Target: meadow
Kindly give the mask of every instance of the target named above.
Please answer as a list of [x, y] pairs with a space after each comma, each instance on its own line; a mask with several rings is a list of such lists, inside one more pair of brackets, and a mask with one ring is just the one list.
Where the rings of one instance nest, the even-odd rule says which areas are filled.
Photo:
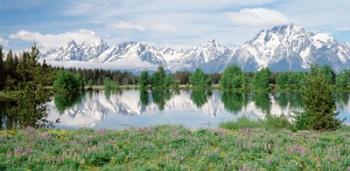
[[216, 129], [198, 129], [192, 130], [179, 126], [160, 126], [151, 128], [118, 130], [94, 130], [86, 129], [72, 130], [36, 129], [29, 127], [24, 129], [0, 131], [0, 170], [243, 170], [350, 170], [350, 127], [343, 127], [335, 131], [301, 131], [295, 132], [285, 129], [270, 129], [258, 126], [254, 128], [240, 126], [233, 126], [229, 129], [220, 128]]

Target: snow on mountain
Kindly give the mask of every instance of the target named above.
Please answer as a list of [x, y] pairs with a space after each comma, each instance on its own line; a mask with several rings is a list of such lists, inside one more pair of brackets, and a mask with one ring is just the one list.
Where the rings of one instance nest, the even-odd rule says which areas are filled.
[[317, 33], [307, 32], [301, 27], [293, 25], [284, 25], [282, 26], [277, 26], [269, 30], [263, 30], [252, 40], [245, 43], [236, 51], [233, 58], [229, 63], [239, 64], [243, 69], [253, 71], [264, 67], [268, 67], [275, 71], [298, 70], [304, 70], [309, 68], [311, 64], [328, 65], [332, 66], [336, 70], [338, 71], [349, 66], [349, 61], [350, 55], [349, 50], [349, 46], [343, 45], [339, 43], [327, 33]]
[[263, 30], [252, 40], [245, 43], [237, 48], [228, 48], [221, 45], [214, 40], [208, 41], [197, 47], [186, 49], [175, 49], [167, 47], [158, 48], [144, 43], [132, 42], [132, 41], [110, 46], [102, 40], [95, 42], [87, 42], [78, 44], [74, 41], [69, 42], [66, 46], [56, 49], [50, 50], [42, 55], [42, 59], [54, 65], [72, 66], [79, 67], [98, 67], [108, 69], [121, 69], [138, 70], [147, 69], [154, 70], [160, 65], [166, 67], [169, 71], [188, 70], [192, 70], [196, 68], [201, 68], [207, 72], [221, 72], [228, 65], [235, 64], [247, 71], [255, 71], [267, 66], [274, 71], [305, 70], [309, 68], [311, 64], [328, 65], [332, 66], [337, 72], [350, 66], [350, 45], [337, 42], [333, 37], [326, 33], [319, 33], [307, 32], [302, 27], [291, 24], [289, 25], [276, 26], [269, 30]]

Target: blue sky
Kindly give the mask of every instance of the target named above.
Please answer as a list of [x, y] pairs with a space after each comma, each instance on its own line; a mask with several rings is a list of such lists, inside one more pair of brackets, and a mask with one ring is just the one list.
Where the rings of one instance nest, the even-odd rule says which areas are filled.
[[86, 41], [92, 41], [102, 38], [111, 44], [130, 40], [139, 41], [161, 46], [188, 47], [200, 44], [210, 39], [215, 39], [220, 43], [227, 46], [235, 46], [251, 39], [262, 29], [268, 29], [275, 25], [292, 23], [305, 27], [308, 31], [323, 32], [328, 32], [341, 42], [350, 42], [350, 0], [344, 0], [213, 0], [179, 0], [173, 1], [165, 0], [46, 0], [0, 0], [0, 43], [7, 48], [21, 50], [29, 47], [31, 43], [35, 42], [44, 50], [61, 46], [73, 39], [79, 42]]

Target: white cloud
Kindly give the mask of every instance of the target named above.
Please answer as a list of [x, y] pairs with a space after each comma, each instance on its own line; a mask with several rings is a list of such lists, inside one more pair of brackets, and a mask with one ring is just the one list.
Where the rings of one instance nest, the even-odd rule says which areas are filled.
[[42, 34], [38, 32], [31, 32], [23, 30], [20, 31], [16, 33], [10, 35], [11, 39], [28, 41], [33, 42], [35, 42], [39, 47], [44, 49], [45, 50], [51, 49], [53, 48], [57, 48], [67, 43], [72, 40], [74, 40], [78, 43], [85, 42], [97, 41], [101, 38], [93, 31], [87, 30], [82, 29], [74, 32], [68, 32], [57, 34]]
[[158, 25], [154, 25], [152, 28], [152, 30], [162, 32], [174, 32], [176, 31], [176, 27], [174, 25], [168, 24], [162, 24]]
[[287, 17], [283, 14], [277, 11], [263, 8], [246, 8], [244, 9], [243, 9], [238, 12], [227, 12], [223, 14], [234, 24], [238, 26], [257, 26], [262, 27], [271, 26], [290, 23]]
[[350, 32], [350, 26], [339, 26], [335, 28], [337, 29], [335, 30], [345, 32]]
[[143, 25], [139, 24], [126, 21], [120, 21], [116, 22], [108, 25], [111, 27], [116, 29], [129, 30], [145, 31], [145, 29]]

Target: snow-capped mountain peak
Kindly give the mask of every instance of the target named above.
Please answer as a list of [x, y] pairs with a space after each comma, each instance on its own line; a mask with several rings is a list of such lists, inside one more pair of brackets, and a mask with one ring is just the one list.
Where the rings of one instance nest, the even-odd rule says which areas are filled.
[[251, 40], [236, 48], [228, 48], [219, 44], [215, 39], [210, 40], [197, 47], [186, 49], [176, 49], [169, 47], [164, 47], [160, 48], [143, 43], [130, 41], [110, 46], [102, 39], [92, 42], [88, 42], [78, 43], [73, 40], [66, 45], [60, 48], [47, 51], [41, 57], [49, 63], [64, 63], [77, 61], [81, 63], [89, 63], [90, 65], [83, 65], [103, 68], [105, 64], [113, 68], [133, 70], [154, 69], [161, 65], [172, 71], [185, 70], [193, 70], [196, 68], [201, 68], [208, 72], [221, 72], [227, 66], [233, 64], [239, 65], [244, 71], [254, 71], [264, 67], [268, 67], [275, 71], [302, 70], [308, 69], [311, 64], [330, 65], [337, 71], [339, 71], [350, 66], [350, 45], [347, 43], [342, 44], [338, 42], [328, 33], [318, 33], [308, 32], [303, 28], [293, 24], [277, 26], [270, 29], [261, 31]]

